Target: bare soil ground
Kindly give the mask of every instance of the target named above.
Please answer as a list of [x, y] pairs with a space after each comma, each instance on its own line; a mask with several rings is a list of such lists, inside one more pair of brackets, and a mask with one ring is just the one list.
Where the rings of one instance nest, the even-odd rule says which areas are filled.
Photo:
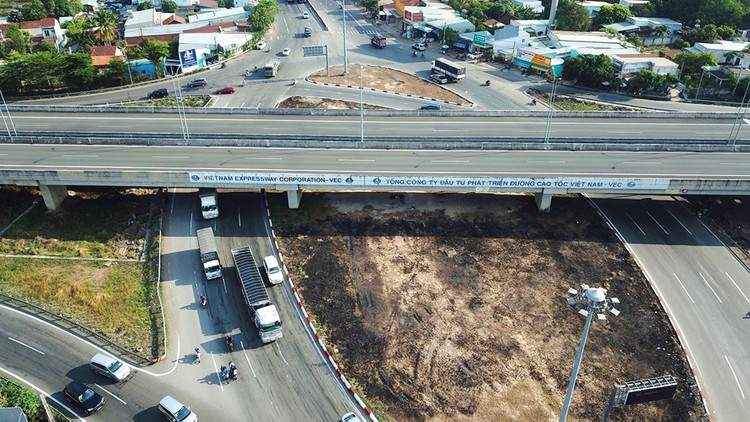
[[[293, 96], [285, 99], [279, 103], [278, 108], [295, 108], [318, 109], [352, 110], [360, 109], [360, 104], [356, 102], [324, 98], [316, 97], [311, 97]], [[379, 106], [367, 104], [363, 104], [364, 109], [379, 110], [386, 110], [390, 108]]]
[[525, 421], [556, 420], [559, 414], [585, 320], [566, 304], [566, 290], [584, 283], [609, 289], [609, 296], [621, 298], [620, 317], [593, 323], [570, 411], [570, 420], [600, 420], [612, 386], [617, 383], [670, 374], [679, 380], [678, 392], [669, 400], [614, 409], [612, 420], [639, 421], [673, 421], [706, 420], [684, 354], [654, 294], [623, 247], [583, 198], [555, 198], [550, 214], [539, 214], [530, 196], [305, 193], [300, 210], [287, 210], [284, 195], [271, 195], [271, 210], [286, 262], [308, 310], [348, 376], [358, 386], [378, 415], [388, 420], [460, 420]]
[[447, 101], [466, 104], [471, 102], [443, 86], [428, 82], [415, 76], [396, 70], [383, 67], [353, 64], [348, 67], [349, 75], [343, 76], [343, 66], [335, 66], [331, 68], [331, 77], [326, 76], [325, 69], [309, 76], [307, 80], [323, 83], [349, 85], [359, 87], [361, 83], [366, 89], [370, 88], [421, 96]]

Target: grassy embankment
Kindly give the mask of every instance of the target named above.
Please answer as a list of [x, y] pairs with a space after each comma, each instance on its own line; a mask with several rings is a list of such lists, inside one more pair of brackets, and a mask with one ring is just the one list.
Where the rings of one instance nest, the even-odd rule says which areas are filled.
[[[16, 257], [0, 257], [0, 292], [23, 299], [74, 320], [129, 350], [143, 349], [147, 355], [156, 352], [154, 339], [159, 331], [151, 308], [155, 309], [155, 253], [145, 262], [140, 262], [149, 215], [150, 202], [155, 199], [154, 195], [136, 195], [110, 191], [103, 193], [72, 196], [66, 200], [58, 211], [49, 213], [42, 203], [15, 224], [0, 240], [0, 253]], [[26, 191], [13, 188], [0, 190], [0, 227], [4, 227], [30, 205], [35, 196]], [[73, 258], [99, 258], [97, 260], [61, 259], [35, 259], [28, 256], [47, 256]], [[151, 237], [158, 231], [158, 216], [151, 219]], [[126, 261], [114, 261], [110, 259], [129, 259]]]

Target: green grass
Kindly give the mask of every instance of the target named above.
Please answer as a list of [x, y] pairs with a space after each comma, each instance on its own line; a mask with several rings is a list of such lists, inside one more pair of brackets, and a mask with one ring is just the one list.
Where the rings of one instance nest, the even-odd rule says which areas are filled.
[[[67, 198], [59, 210], [51, 213], [42, 205], [38, 206], [8, 230], [0, 241], [0, 254], [46, 255], [70, 257], [119, 258], [125, 257], [138, 258], [137, 244], [142, 241], [144, 234], [143, 229], [147, 216], [149, 195], [129, 195], [116, 191], [109, 191], [101, 193], [83, 196], [72, 196]], [[13, 214], [21, 214], [14, 209]]]
[[0, 229], [4, 228], [31, 205], [35, 199], [41, 195], [34, 189], [27, 189], [16, 186], [0, 186], [0, 204], [3, 204], [0, 208]]
[[0, 15], [5, 16], [9, 14], [11, 10], [16, 9], [20, 9], [31, 4], [31, 1], [26, 1], [22, 0], [16, 1], [4, 0], [0, 0]]
[[[176, 107], [178, 101], [173, 96], [161, 99], [142, 101], [124, 104], [121, 106], [134, 107], [152, 106], [159, 107]], [[183, 107], [190, 107], [201, 108], [206, 106], [212, 97], [204, 95], [203, 96], [189, 97], [183, 97]]]
[[0, 258], [0, 290], [7, 294], [20, 298], [54, 312], [62, 314], [103, 335], [112, 341], [132, 350], [139, 346], [149, 350], [151, 337], [147, 290], [143, 286], [143, 263], [125, 263], [94, 261], [78, 261], [25, 258]]
[[555, 106], [560, 109], [568, 111], [611, 111], [616, 110], [612, 106], [587, 102], [583, 102], [571, 100], [567, 99], [557, 98], [555, 102]]

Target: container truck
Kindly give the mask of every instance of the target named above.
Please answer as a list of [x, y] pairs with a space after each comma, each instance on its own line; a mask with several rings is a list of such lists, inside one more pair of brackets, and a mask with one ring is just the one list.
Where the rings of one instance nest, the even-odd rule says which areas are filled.
[[243, 295], [261, 339], [263, 343], [269, 343], [283, 337], [282, 324], [277, 309], [272, 303], [249, 245], [240, 248], [232, 249], [232, 254], [241, 285]]
[[219, 217], [217, 194], [215, 189], [199, 189], [199, 196], [202, 215], [204, 219], [211, 219]]
[[222, 270], [216, 245], [213, 231], [214, 230], [210, 227], [197, 230], [197, 235], [200, 255], [203, 267], [207, 280], [218, 278], [222, 277]]
[[466, 68], [463, 66], [455, 63], [443, 58], [438, 58], [432, 62], [431, 68], [433, 72], [438, 73], [445, 75], [448, 79], [457, 81], [465, 77], [466, 73]]

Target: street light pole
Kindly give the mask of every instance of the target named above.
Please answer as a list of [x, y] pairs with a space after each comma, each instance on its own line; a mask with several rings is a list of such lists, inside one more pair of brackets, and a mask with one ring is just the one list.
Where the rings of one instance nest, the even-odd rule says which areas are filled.
[[346, 76], [348, 75], [348, 62], [347, 49], [346, 26], [346, 18], [345, 1], [347, 0], [342, 0], [341, 7], [342, 7], [343, 25], [343, 38], [344, 66], [343, 75]]
[[590, 288], [587, 284], [582, 284], [580, 293], [573, 289], [567, 290], [570, 296], [567, 301], [570, 306], [582, 306], [578, 313], [586, 317], [586, 321], [573, 368], [559, 420], [561, 422], [565, 422], [566, 420], [576, 381], [582, 360], [584, 350], [592, 319], [596, 312], [598, 320], [605, 320], [606, 316], [604, 312], [608, 309], [611, 314], [615, 316], [619, 315], [619, 311], [611, 307], [612, 304], [619, 304], [618, 298], [606, 299], [607, 290], [603, 288]]

